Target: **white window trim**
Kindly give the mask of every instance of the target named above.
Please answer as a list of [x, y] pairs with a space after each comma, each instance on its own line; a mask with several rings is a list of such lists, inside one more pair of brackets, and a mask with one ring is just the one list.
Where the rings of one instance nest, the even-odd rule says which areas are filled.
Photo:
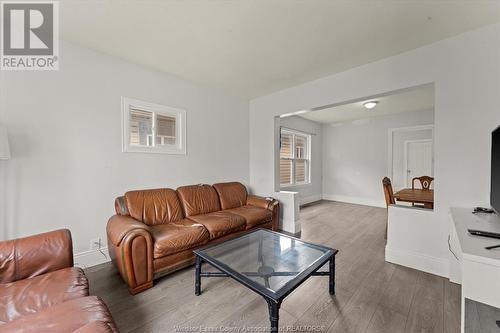
[[[153, 153], [186, 155], [186, 110], [160, 105], [126, 97], [122, 97], [122, 152], [141, 153]], [[157, 121], [155, 115], [158, 114], [177, 118], [176, 119], [176, 133], [178, 133], [177, 142], [175, 145], [146, 147], [130, 146], [130, 109], [132, 108], [147, 111], [153, 113], [153, 122]]]
[[[312, 138], [311, 134], [299, 131], [286, 128], [280, 128], [280, 141], [281, 139], [281, 133], [288, 133], [293, 135], [291, 151], [292, 151], [292, 158], [283, 158], [282, 159], [280, 155], [280, 160], [291, 160], [292, 162], [291, 174], [292, 178], [292, 184], [280, 184], [280, 189], [285, 189], [290, 188], [311, 185], [311, 152]], [[307, 158], [303, 159], [299, 159], [295, 158], [296, 151], [295, 150], [295, 135], [298, 135], [307, 137]], [[295, 182], [295, 160], [307, 160], [307, 181], [301, 182]], [[281, 146], [280, 149], [281, 152]]]

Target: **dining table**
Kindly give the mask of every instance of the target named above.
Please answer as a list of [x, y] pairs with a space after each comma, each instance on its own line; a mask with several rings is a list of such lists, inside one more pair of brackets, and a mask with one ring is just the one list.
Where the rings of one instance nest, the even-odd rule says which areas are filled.
[[431, 189], [419, 189], [405, 188], [401, 190], [394, 193], [394, 197], [397, 201], [413, 203], [418, 204], [422, 204], [424, 208], [433, 209], [434, 205], [434, 191]]

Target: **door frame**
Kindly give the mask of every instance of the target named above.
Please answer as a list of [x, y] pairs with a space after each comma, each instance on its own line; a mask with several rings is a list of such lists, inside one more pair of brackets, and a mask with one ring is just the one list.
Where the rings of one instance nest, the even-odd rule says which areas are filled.
[[433, 143], [433, 154], [432, 158], [434, 164], [434, 137], [435, 139], [434, 130], [434, 124], [429, 124], [425, 125], [421, 125], [404, 127], [394, 128], [389, 128], [388, 131], [388, 170], [387, 174], [393, 181], [394, 177], [394, 170], [393, 166], [394, 160], [393, 156], [394, 154], [394, 148], [393, 144], [394, 138], [394, 134], [397, 132], [420, 131], [421, 130], [431, 130], [431, 135]]
[[433, 139], [417, 139], [413, 140], [405, 140], [404, 143], [404, 169], [406, 170], [405, 177], [405, 183], [408, 187], [409, 182], [408, 173], [408, 145], [411, 143], [419, 143], [430, 142], [431, 144], [431, 173], [432, 174], [428, 175], [433, 177], [434, 169], [434, 150]]

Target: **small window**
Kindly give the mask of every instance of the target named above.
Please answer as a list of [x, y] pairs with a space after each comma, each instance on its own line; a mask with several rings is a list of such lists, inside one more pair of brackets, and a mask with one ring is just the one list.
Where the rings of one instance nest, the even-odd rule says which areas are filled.
[[297, 131], [293, 131], [282, 128], [280, 134], [280, 183], [281, 187], [305, 184], [310, 183], [310, 149], [311, 135]]
[[186, 111], [179, 109], [150, 103], [123, 97], [122, 102], [123, 130], [123, 152], [145, 152], [175, 154], [186, 154]]

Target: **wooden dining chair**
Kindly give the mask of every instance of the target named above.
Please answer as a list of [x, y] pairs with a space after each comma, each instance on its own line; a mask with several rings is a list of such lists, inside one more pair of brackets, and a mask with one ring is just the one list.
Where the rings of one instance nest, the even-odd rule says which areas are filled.
[[434, 179], [433, 177], [427, 176], [423, 176], [419, 177], [416, 177], [412, 179], [412, 189], [415, 189], [415, 181], [417, 180], [420, 182], [422, 189], [426, 190], [430, 190], [430, 188], [431, 184]]
[[391, 181], [388, 177], [384, 177], [382, 181], [384, 192], [386, 204], [387, 208], [390, 205], [395, 204], [395, 200]]
[[[395, 200], [391, 181], [388, 177], [384, 177], [382, 181], [384, 193], [387, 208], [387, 210], [390, 205], [396, 204]], [[386, 224], [385, 239], [387, 239], [388, 226], [388, 222], [386, 219]], [[387, 212], [388, 214], [388, 209]]]

